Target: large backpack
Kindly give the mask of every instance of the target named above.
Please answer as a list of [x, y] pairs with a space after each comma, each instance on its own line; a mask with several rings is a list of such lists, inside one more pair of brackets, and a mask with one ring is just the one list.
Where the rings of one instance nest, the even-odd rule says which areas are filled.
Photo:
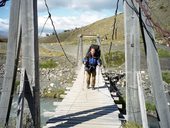
[[92, 47], [93, 48], [95, 49], [95, 55], [93, 55], [97, 58], [100, 58], [101, 54], [100, 46], [96, 44], [91, 44], [91, 45], [88, 50], [86, 55], [87, 57], [90, 51]]

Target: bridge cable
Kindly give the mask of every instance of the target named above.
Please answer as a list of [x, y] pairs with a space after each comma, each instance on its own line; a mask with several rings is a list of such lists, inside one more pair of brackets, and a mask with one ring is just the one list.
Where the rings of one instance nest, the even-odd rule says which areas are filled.
[[[162, 37], [168, 42], [169, 42], [170, 36], [170, 31], [166, 30], [161, 27], [159, 23], [155, 22], [151, 16], [151, 12], [147, 9], [146, 9], [145, 5], [142, 4], [141, 0], [135, 0], [139, 5], [140, 9], [142, 10], [144, 15], [145, 15], [146, 19], [145, 23], [147, 24], [145, 25], [146, 24], [143, 25], [145, 29], [146, 26], [146, 25], [150, 27], [151, 27], [156, 30], [159, 34], [161, 34]], [[149, 8], [150, 7], [146, 4], [149, 4], [145, 1], [144, 1], [147, 7]], [[134, 6], [134, 2], [131, 0], [131, 1]], [[154, 42], [156, 41], [151, 40]], [[139, 15], [139, 14], [140, 13], [136, 14]], [[148, 35], [150, 36], [149, 33]]]
[[112, 39], [112, 40], [110, 44], [109, 52], [109, 56], [112, 48], [112, 42], [114, 40], [115, 33], [116, 29], [117, 18], [117, 14], [119, 7], [119, 0], [117, 0], [115, 12], [115, 15], [113, 24], [112, 37], [111, 35]]
[[142, 25], [142, 17], [141, 8], [139, 8], [139, 21], [141, 33], [144, 45], [145, 55], [147, 55], [147, 51], [146, 48], [147, 50], [146, 46], [147, 47], [145, 38], [144, 29]]
[[5, 6], [6, 2], [10, 0], [1, 0], [0, 3], [0, 7], [1, 7]]
[[[69, 62], [74, 66], [75, 64], [72, 62], [71, 62], [64, 49], [62, 45], [56, 30], [53, 20], [51, 16], [51, 14], [46, 0], [44, 0], [47, 11], [49, 16], [47, 17], [50, 19], [52, 27], [53, 27], [54, 33], [57, 40], [64, 54], [64, 55], [68, 61]], [[46, 21], [47, 21], [47, 20], [46, 19]]]
[[[153, 45], [157, 52], [157, 49], [155, 43], [155, 39], [154, 38], [147, 28], [144, 21], [142, 20], [141, 19], [142, 25], [146, 31], [149, 37], [152, 41]], [[134, 5], [133, 1], [131, 0], [133, 5], [132, 7], [127, 0], [124, 0], [131, 9], [135, 12], [139, 19], [139, 13], [137, 9]]]
[[[139, 6], [145, 15], [147, 19], [145, 20], [148, 21], [148, 22], [146, 22], [147, 25], [153, 28], [155, 28], [156, 31], [161, 34], [161, 35], [165, 40], [169, 40], [170, 38], [170, 31], [167, 30], [162, 28], [159, 23], [154, 21], [151, 15], [151, 11], [146, 8], [144, 4], [143, 5], [141, 0], [135, 0], [139, 5]], [[147, 7], [149, 8], [148, 3], [149, 2], [144, 1]], [[149, 24], [147, 23], [149, 22]]]
[[49, 18], [49, 16], [48, 16], [42, 28], [39, 36], [41, 36], [44, 30], [46, 24]]
[[[156, 44], [155, 46], [155, 40], [153, 36], [149, 31], [146, 26], [147, 25], [147, 26], [151, 27], [151, 26], [147, 24], [147, 20], [145, 22], [141, 19], [143, 18], [140, 18], [140, 11], [138, 11], [134, 4], [133, 0], [131, 0], [131, 1], [133, 5], [132, 9], [133, 7], [132, 11], [133, 9], [134, 11], [138, 17], [142, 25], [145, 29], [148, 35], [152, 41], [154, 47], [157, 52]], [[140, 8], [142, 12], [143, 11], [141, 7], [139, 5], [139, 10]], [[147, 17], [145, 14], [146, 18], [147, 18]], [[141, 15], [142, 17], [142, 14]], [[145, 24], [146, 22], [146, 25]], [[146, 48], [146, 47], [145, 46], [145, 48]], [[145, 50], [146, 52], [146, 49]]]
[[111, 57], [111, 53], [113, 42], [113, 41], [115, 38], [114, 39], [116, 28], [117, 18], [117, 14], [119, 7], [119, 0], [117, 0], [115, 12], [114, 20], [113, 24], [113, 28], [111, 38], [110, 47], [109, 45], [109, 50], [108, 54], [109, 56], [107, 60], [107, 64], [109, 61], [108, 59], [112, 58]]
[[119, 7], [119, 0], [117, 0], [116, 8], [115, 11], [115, 15], [113, 25], [112, 38], [113, 41], [114, 39], [114, 37], [116, 29], [117, 18], [117, 14]]

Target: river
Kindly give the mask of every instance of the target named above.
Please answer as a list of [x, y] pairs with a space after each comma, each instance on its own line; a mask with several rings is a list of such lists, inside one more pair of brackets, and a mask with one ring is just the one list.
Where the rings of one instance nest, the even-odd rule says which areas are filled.
[[[45, 125], [47, 120], [52, 117], [55, 116], [55, 112], [57, 108], [58, 103], [61, 103], [59, 102], [55, 99], [51, 98], [42, 98], [40, 99], [41, 115], [41, 126], [44, 126]], [[159, 128], [158, 120], [156, 118], [152, 116], [148, 116], [148, 118], [149, 128]], [[13, 118], [17, 117], [16, 116], [17, 104], [17, 96], [15, 96], [14, 99], [12, 106], [11, 113], [10, 117]]]
[[[57, 104], [59, 103], [58, 101], [52, 98], [41, 98], [40, 101], [40, 109], [41, 113], [40, 111], [41, 119], [41, 126], [44, 126], [45, 125], [47, 120], [52, 117], [55, 116], [55, 109], [57, 108]], [[12, 104], [10, 119], [12, 119], [16, 118], [17, 104], [17, 95], [16, 97], [15, 95], [14, 100]], [[10, 121], [9, 122], [10, 124]]]

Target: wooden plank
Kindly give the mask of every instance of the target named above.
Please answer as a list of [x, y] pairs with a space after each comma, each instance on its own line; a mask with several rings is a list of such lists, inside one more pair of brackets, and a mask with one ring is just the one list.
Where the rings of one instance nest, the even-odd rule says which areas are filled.
[[3, 87], [2, 92], [0, 104], [0, 122], [2, 126], [5, 126], [5, 123], [8, 123], [8, 119], [7, 119], [9, 115], [10, 109], [10, 101], [12, 90], [12, 85], [14, 84], [15, 80], [14, 81], [16, 74], [16, 66], [17, 52], [19, 52], [15, 49], [17, 49], [18, 37], [17, 39], [19, 32], [19, 20], [20, 4], [20, 0], [12, 0], [11, 3], [10, 15], [9, 32], [7, 47], [7, 57], [6, 61], [5, 74], [3, 83]]
[[96, 79], [100, 80], [95, 82], [99, 84], [97, 85], [95, 90], [90, 89], [86, 89], [86, 83], [84, 83], [82, 79], [84, 79], [84, 71], [83, 67], [82, 67], [75, 82], [70, 90], [70, 91], [63, 101], [60, 103], [56, 109], [55, 116], [52, 118], [48, 120], [47, 125], [43, 128], [56, 127], [63, 128], [68, 127], [83, 128], [87, 127], [98, 128], [114, 128], [112, 127], [117, 128], [121, 126], [121, 122], [118, 117], [119, 112], [118, 109], [110, 95], [110, 93], [108, 89], [104, 84], [103, 78], [101, 74], [101, 72], [99, 72], [97, 77], [96, 78]]

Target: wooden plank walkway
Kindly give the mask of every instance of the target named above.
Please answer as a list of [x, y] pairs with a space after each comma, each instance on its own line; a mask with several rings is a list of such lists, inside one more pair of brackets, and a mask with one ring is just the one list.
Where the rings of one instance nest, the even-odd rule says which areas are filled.
[[71, 89], [60, 104], [57, 106], [55, 114], [56, 116], [52, 118], [47, 121], [47, 125], [42, 128], [72, 128], [70, 127], [79, 128], [121, 128], [121, 122], [118, 117], [119, 112], [118, 109], [110, 95], [110, 93], [107, 87], [105, 86], [103, 78], [101, 74], [101, 71], [98, 70], [96, 80], [96, 89], [94, 90], [90, 89], [86, 89], [86, 85], [84, 73], [84, 69], [82, 66], [81, 68], [78, 72], [78, 76]]

